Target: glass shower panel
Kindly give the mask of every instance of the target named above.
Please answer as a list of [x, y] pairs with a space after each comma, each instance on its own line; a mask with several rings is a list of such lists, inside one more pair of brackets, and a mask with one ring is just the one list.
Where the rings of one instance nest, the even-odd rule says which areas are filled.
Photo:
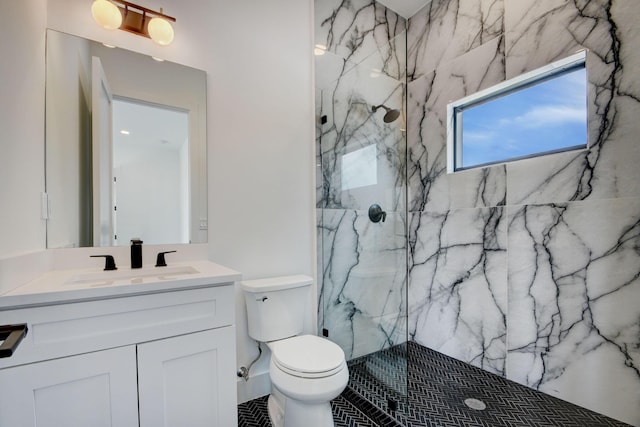
[[[340, 47], [327, 42], [321, 56], [316, 56], [316, 153], [319, 295], [318, 318], [319, 332], [342, 347], [349, 364], [351, 389], [400, 421], [406, 408], [407, 382], [407, 263], [405, 93], [406, 33], [402, 31], [378, 39], [367, 55], [361, 51], [345, 56]], [[344, 4], [334, 11], [322, 10], [329, 3], [316, 1], [316, 41], [319, 33], [324, 34], [322, 17], [344, 14]], [[384, 213], [370, 218], [370, 206], [378, 204]], [[360, 26], [366, 26], [364, 9], [360, 9]], [[404, 28], [404, 19], [399, 22], [394, 28]], [[390, 10], [384, 17], [394, 16]], [[378, 11], [384, 6], [377, 5], [374, 9]]]

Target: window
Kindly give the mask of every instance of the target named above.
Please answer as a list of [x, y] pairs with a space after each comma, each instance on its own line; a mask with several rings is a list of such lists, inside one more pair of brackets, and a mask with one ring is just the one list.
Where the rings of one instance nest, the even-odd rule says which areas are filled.
[[448, 172], [455, 171], [558, 152], [587, 148], [587, 83], [584, 50], [574, 55], [449, 104], [447, 108], [448, 136]]

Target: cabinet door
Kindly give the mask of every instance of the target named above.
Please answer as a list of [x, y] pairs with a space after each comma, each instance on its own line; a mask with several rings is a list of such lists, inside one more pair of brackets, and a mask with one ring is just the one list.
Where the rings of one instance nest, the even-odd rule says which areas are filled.
[[138, 345], [138, 375], [140, 427], [147, 427], [210, 427], [214, 426], [229, 427], [237, 425], [237, 408], [235, 362], [235, 328], [231, 326], [151, 342]]
[[0, 426], [49, 427], [108, 427], [112, 426], [133, 427], [138, 425], [138, 419], [135, 346], [118, 348], [14, 367], [0, 370]]

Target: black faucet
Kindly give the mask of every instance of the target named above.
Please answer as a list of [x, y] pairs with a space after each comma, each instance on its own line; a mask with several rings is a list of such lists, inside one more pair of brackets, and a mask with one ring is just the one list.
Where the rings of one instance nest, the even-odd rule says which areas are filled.
[[142, 267], [142, 245], [143, 241], [139, 239], [135, 238], [131, 240], [131, 268], [133, 269]]
[[167, 266], [165, 258], [165, 254], [169, 253], [173, 253], [177, 251], [174, 250], [172, 251], [159, 252], [157, 255], [156, 267], [162, 267]]
[[104, 270], [107, 271], [113, 270], [117, 270], [117, 268], [114, 259], [112, 255], [92, 255], [89, 257], [104, 257], [105, 259], [105, 266]]

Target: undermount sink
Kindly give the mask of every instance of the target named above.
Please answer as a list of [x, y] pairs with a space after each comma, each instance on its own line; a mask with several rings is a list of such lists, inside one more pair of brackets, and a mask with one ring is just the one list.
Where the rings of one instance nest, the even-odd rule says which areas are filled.
[[173, 267], [155, 267], [136, 269], [127, 269], [84, 273], [75, 275], [68, 279], [64, 284], [71, 285], [78, 285], [103, 286], [112, 284], [115, 282], [129, 281], [132, 283], [141, 283], [174, 279], [179, 276], [195, 274], [200, 272], [192, 266], [175, 266]]

